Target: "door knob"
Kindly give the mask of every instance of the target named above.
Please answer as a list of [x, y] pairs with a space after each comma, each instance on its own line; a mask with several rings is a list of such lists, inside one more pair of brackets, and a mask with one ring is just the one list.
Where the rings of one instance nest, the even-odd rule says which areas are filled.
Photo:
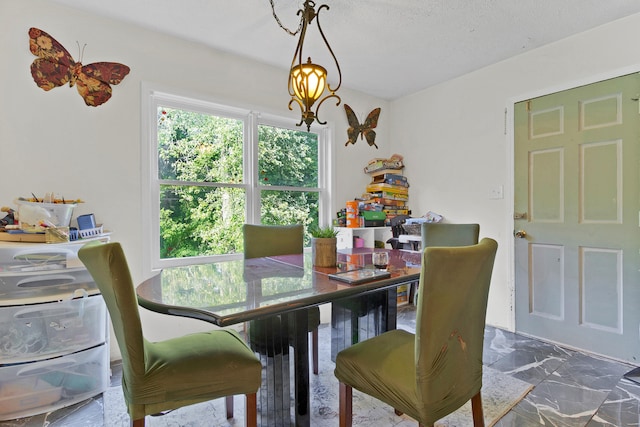
[[526, 231], [522, 230], [521, 230], [514, 231], [514, 237], [519, 238], [526, 238], [527, 234]]

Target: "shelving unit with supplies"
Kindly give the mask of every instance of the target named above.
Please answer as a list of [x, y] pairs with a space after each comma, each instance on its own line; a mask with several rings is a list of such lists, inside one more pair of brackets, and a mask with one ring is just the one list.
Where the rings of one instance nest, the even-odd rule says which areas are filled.
[[380, 241], [385, 242], [392, 237], [391, 229], [388, 227], [362, 227], [358, 228], [338, 227], [334, 228], [338, 231], [337, 238], [337, 249], [347, 249], [354, 248], [354, 238], [358, 237], [364, 240], [363, 247], [373, 248], [375, 244], [375, 241]]

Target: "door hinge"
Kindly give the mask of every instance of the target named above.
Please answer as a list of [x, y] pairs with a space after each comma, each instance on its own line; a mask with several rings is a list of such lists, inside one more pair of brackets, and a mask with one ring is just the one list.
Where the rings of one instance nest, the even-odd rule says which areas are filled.
[[504, 135], [507, 135], [507, 115], [508, 111], [506, 107], [505, 106], [504, 113]]

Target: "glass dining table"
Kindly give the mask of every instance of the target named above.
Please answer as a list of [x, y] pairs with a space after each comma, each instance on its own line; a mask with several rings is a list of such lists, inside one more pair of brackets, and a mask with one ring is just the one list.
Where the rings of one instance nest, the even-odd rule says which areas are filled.
[[[358, 248], [339, 250], [337, 267], [323, 268], [313, 266], [311, 253], [265, 257], [167, 268], [143, 282], [136, 289], [139, 305], [155, 312], [203, 320], [224, 327], [246, 322], [255, 323], [281, 319], [287, 338], [280, 341], [281, 349], [269, 348], [269, 355], [280, 354], [288, 355], [290, 345], [293, 349], [295, 404], [295, 426], [310, 426], [309, 366], [308, 308], [329, 303], [337, 311], [356, 305], [369, 295], [374, 295], [381, 303], [382, 314], [380, 331], [396, 329], [396, 290], [398, 286], [419, 281], [421, 256], [419, 252], [396, 250]], [[372, 255], [376, 250], [389, 252], [388, 277], [352, 284], [336, 280], [329, 275], [345, 271], [362, 270], [366, 274], [373, 274]], [[269, 389], [269, 393], [279, 394], [286, 407], [284, 411], [285, 425], [289, 425], [289, 387], [280, 383], [279, 387]], [[261, 412], [275, 411], [271, 402], [269, 408], [261, 408]], [[331, 322], [336, 324], [335, 315]]]

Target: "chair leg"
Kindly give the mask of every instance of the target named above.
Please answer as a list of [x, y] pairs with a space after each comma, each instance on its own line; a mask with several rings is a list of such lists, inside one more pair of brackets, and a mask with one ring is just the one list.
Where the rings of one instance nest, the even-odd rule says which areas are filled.
[[132, 419], [130, 423], [131, 427], [145, 427], [145, 417], [142, 418], [134, 420]]
[[245, 405], [245, 427], [257, 427], [257, 393], [246, 394]]
[[317, 376], [319, 371], [318, 350], [319, 343], [318, 332], [318, 328], [316, 328], [311, 332], [312, 338], [312, 363], [313, 373]]
[[475, 395], [471, 398], [472, 407], [472, 411], [474, 427], [484, 427], [484, 420], [482, 402], [481, 395], [480, 391]]
[[340, 381], [339, 388], [339, 427], [352, 427], [352, 387], [341, 382]]
[[226, 412], [226, 418], [229, 419], [233, 418], [234, 411], [234, 407], [233, 396], [226, 396], [225, 400]]

